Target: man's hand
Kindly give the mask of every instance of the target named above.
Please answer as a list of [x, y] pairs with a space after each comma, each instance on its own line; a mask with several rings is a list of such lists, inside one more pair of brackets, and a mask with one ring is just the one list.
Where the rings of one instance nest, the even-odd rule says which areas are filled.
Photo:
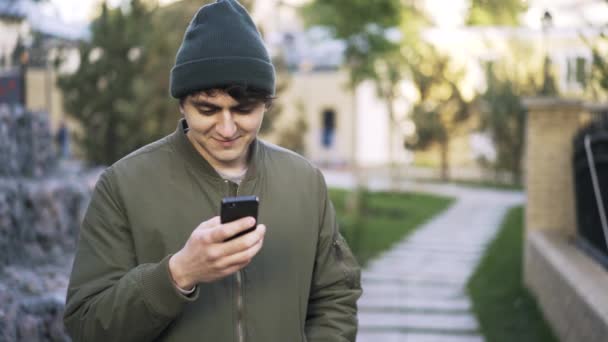
[[172, 256], [169, 262], [170, 273], [177, 286], [183, 289], [189, 289], [201, 282], [211, 282], [234, 273], [246, 266], [259, 251], [262, 247], [266, 226], [259, 224], [255, 230], [230, 241], [225, 240], [240, 232], [252, 227], [256, 223], [254, 217], [247, 217], [221, 225], [219, 215], [200, 224], [193, 232], [182, 249]]

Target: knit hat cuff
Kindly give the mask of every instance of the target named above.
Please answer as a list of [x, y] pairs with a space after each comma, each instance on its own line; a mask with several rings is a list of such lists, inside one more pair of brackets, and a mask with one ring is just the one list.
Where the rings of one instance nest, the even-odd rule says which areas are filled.
[[177, 65], [171, 70], [171, 95], [177, 99], [199, 90], [212, 88], [218, 86], [232, 84], [242, 84], [248, 86], [252, 86], [267, 91], [274, 96], [275, 91], [274, 78], [274, 68], [271, 64], [259, 59], [244, 57], [235, 57], [223, 57], [207, 58], [191, 61]]

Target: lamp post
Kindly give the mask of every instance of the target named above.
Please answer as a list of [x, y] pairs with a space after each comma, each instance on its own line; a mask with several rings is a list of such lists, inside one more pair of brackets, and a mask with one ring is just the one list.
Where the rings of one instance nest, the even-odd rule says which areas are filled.
[[541, 22], [543, 38], [544, 59], [543, 64], [543, 84], [541, 92], [542, 95], [549, 95], [555, 91], [552, 88], [552, 84], [550, 84], [550, 69], [549, 71], [550, 63], [549, 52], [548, 35], [548, 31], [552, 28], [553, 24], [553, 18], [551, 14], [547, 9], [541, 18]]

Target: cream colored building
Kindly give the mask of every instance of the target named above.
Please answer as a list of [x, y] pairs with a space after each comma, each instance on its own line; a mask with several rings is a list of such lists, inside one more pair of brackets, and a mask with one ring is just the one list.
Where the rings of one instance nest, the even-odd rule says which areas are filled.
[[[377, 97], [374, 84], [366, 81], [353, 90], [348, 86], [349, 76], [346, 70], [326, 70], [324, 71], [298, 71], [290, 75], [289, 88], [281, 94], [279, 100], [283, 106], [283, 111], [275, 127], [279, 130], [293, 124], [299, 114], [298, 107], [303, 108], [308, 128], [305, 134], [305, 155], [320, 165], [336, 167], [353, 165], [355, 160], [359, 166], [370, 167], [386, 165], [390, 160], [390, 124], [386, 108], [386, 103]], [[398, 140], [394, 141], [395, 160], [401, 163], [409, 161], [409, 154]], [[330, 127], [326, 126], [333, 126], [333, 138], [330, 144], [324, 144], [324, 135]], [[334, 116], [333, 120], [328, 120], [327, 116]], [[328, 121], [334, 123], [328, 125]]]
[[[438, 165], [440, 154], [433, 148], [426, 152], [417, 152], [415, 159], [403, 146], [403, 140], [410, 124], [406, 116], [409, 106], [415, 99], [411, 94], [409, 81], [404, 80], [400, 102], [395, 104], [403, 124], [398, 127], [389, 120], [386, 102], [376, 96], [374, 84], [366, 81], [353, 90], [348, 87], [348, 72], [342, 69], [322, 68], [318, 70], [310, 70], [310, 64], [304, 64], [290, 75], [289, 87], [280, 99], [284, 107], [279, 129], [293, 121], [297, 114], [296, 103], [304, 104], [308, 129], [306, 136], [306, 155], [313, 161], [333, 166], [352, 165], [355, 160], [361, 167], [372, 167], [392, 164], [406, 164], [415, 160], [418, 165]], [[599, 36], [599, 32], [594, 30], [558, 29], [541, 30], [522, 28], [491, 28], [431, 29], [425, 32], [424, 37], [442, 52], [451, 56], [457, 66], [466, 71], [460, 85], [464, 95], [470, 100], [485, 90], [484, 62], [503, 62], [511, 66], [521, 74], [534, 73], [540, 78], [544, 56], [548, 55], [552, 61], [552, 68], [560, 93], [568, 97], [583, 97], [583, 86], [578, 76], [588, 74], [592, 63], [591, 50], [581, 35], [592, 41]], [[474, 120], [466, 124], [467, 129], [457, 134], [450, 143], [450, 166], [465, 168], [474, 168], [478, 167], [477, 158], [486, 147], [475, 145], [476, 124]], [[334, 111], [336, 116], [334, 142], [329, 149], [322, 144], [324, 113], [328, 110]]]

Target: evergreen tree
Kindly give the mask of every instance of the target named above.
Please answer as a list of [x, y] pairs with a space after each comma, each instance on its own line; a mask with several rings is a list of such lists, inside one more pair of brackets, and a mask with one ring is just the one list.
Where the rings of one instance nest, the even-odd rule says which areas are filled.
[[132, 104], [136, 95], [136, 85], [140, 80], [147, 56], [144, 47], [146, 28], [150, 28], [150, 17], [148, 8], [139, 0], [131, 0], [126, 7], [110, 9], [105, 2], [101, 6], [101, 15], [91, 24], [91, 40], [80, 44], [80, 64], [78, 70], [73, 74], [61, 77], [58, 82], [65, 95], [64, 99], [66, 110], [74, 116], [81, 124], [85, 133], [77, 138], [84, 150], [88, 161], [95, 164], [110, 164], [149, 141], [150, 132], [146, 128], [146, 123], [153, 118], [150, 114], [135, 108]]
[[[81, 64], [76, 72], [59, 80], [59, 85], [64, 92], [66, 110], [80, 122], [85, 134], [77, 139], [85, 151], [87, 160], [94, 164], [110, 164], [128, 153], [173, 131], [180, 116], [178, 102], [169, 95], [170, 72], [189, 21], [199, 8], [213, 0], [183, 0], [161, 8], [155, 1], [131, 0], [128, 5], [113, 9], [102, 3], [101, 13], [91, 26], [91, 40], [80, 45]], [[280, 104], [276, 104], [266, 113], [261, 132], [269, 131], [272, 123], [281, 111]], [[275, 61], [277, 72], [277, 97], [287, 85], [286, 68], [282, 68], [280, 61]], [[252, 1], [243, 3], [250, 8]]]
[[518, 0], [472, 0], [469, 15], [467, 21], [467, 25], [478, 26], [518, 26], [520, 22], [519, 17], [528, 7], [526, 1]]

